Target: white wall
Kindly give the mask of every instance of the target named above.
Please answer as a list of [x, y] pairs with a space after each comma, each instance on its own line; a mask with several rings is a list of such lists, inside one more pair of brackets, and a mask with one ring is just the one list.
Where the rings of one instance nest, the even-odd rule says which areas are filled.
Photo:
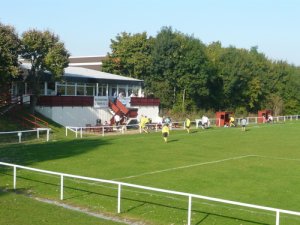
[[58, 123], [65, 126], [82, 126], [82, 127], [86, 126], [86, 124], [96, 125], [96, 120], [100, 118], [104, 124], [104, 120], [105, 121], [109, 122], [112, 116], [113, 116], [108, 108], [104, 108], [96, 109], [92, 107], [36, 107], [36, 110], [40, 113], [49, 118], [57, 123]]
[[[82, 107], [47, 107], [37, 106], [36, 110], [48, 118], [64, 126], [74, 126], [85, 127], [87, 124], [96, 125], [96, 120], [100, 118], [103, 124], [106, 120], [109, 123], [113, 115], [109, 108], [104, 108]], [[152, 122], [161, 122], [161, 118], [159, 116], [159, 106], [139, 106], [138, 109], [138, 114], [137, 119], [139, 120], [142, 115], [146, 116], [152, 119]]]
[[159, 107], [157, 106], [142, 106], [138, 107], [138, 114], [137, 119], [140, 120], [140, 118], [142, 115], [147, 116], [147, 117], [152, 119], [152, 122], [161, 122], [161, 118], [159, 116]]

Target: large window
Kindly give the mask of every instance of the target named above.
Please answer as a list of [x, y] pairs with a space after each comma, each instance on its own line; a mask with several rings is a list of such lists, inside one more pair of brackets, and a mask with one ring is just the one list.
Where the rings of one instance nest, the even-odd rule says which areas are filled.
[[121, 94], [123, 97], [127, 97], [128, 96], [127, 92], [126, 87], [125, 85], [120, 85], [118, 88], [119, 97]]
[[98, 96], [106, 96], [107, 94], [107, 85], [101, 84], [99, 84], [98, 89]]
[[95, 94], [95, 86], [93, 85], [86, 85], [85, 90], [85, 95], [90, 96], [94, 96]]
[[139, 86], [134, 86], [130, 85], [132, 86], [128, 86], [128, 96], [138, 96], [139, 88]]
[[93, 84], [75, 83], [71, 82], [65, 83], [58, 83], [57, 88], [58, 95], [79, 96], [94, 96], [95, 94], [95, 85]]

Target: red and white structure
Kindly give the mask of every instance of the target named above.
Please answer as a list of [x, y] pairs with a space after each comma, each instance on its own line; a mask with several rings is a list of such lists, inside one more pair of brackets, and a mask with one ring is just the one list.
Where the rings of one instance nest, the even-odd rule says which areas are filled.
[[[78, 126], [95, 125], [106, 121], [109, 125], [114, 123], [114, 116], [118, 115], [122, 118], [138, 118], [142, 115], [149, 117], [154, 121], [159, 121], [159, 99], [144, 97], [142, 88], [143, 84], [142, 80], [122, 76], [99, 71], [100, 67], [101, 63], [97, 64], [99, 66], [99, 70], [91, 69], [89, 64], [96, 65], [94, 62], [78, 62], [78, 57], [76, 62], [70, 62], [70, 66], [65, 69], [62, 81], [58, 82], [53, 82], [48, 78], [51, 74], [45, 75], [36, 108], [37, 111], [56, 122], [65, 126]], [[23, 95], [23, 99], [30, 95], [30, 89], [25, 82], [20, 83], [13, 83], [12, 90], [12, 95]], [[22, 67], [25, 71], [30, 68], [30, 64], [23, 63]], [[98, 59], [95, 56], [93, 60]]]

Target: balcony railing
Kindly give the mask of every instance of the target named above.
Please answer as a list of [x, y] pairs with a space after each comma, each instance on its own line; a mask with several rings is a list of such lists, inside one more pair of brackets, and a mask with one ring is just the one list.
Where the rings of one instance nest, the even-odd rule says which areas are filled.
[[143, 98], [135, 97], [131, 97], [131, 103], [130, 101], [131, 106], [159, 106], [160, 102], [161, 101], [157, 98]]
[[[91, 107], [95, 106], [94, 103], [94, 96], [40, 96], [37, 103], [38, 106], [86, 106]], [[131, 103], [125, 107], [121, 102], [117, 101], [117, 106], [123, 108], [121, 109], [124, 114], [128, 113], [127, 111], [125, 112], [126, 107], [139, 106], [159, 106], [160, 102], [160, 100], [156, 98], [148, 98], [132, 97], [127, 100]]]
[[40, 96], [37, 103], [38, 106], [94, 106], [94, 97], [92, 96]]

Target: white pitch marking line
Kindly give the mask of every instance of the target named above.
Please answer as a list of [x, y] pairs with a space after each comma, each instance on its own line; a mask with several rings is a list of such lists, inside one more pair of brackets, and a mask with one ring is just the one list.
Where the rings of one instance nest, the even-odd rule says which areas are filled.
[[166, 172], [174, 170], [182, 169], [199, 166], [211, 164], [221, 163], [222, 162], [239, 159], [250, 157], [256, 156], [254, 155], [243, 155], [245, 156], [241, 156], [229, 158], [213, 161], [205, 162], [201, 163], [193, 164], [190, 165], [177, 167], [165, 169], [164, 170], [160, 170], [149, 172], [144, 173], [130, 176], [119, 178], [111, 179], [114, 180], [120, 180], [132, 178], [139, 177], [145, 175], [150, 175], [158, 173]]
[[281, 157], [275, 157], [269, 156], [255, 155], [251, 155], [254, 157], [263, 158], [276, 160], [280, 160], [295, 161], [300, 161], [300, 159], [287, 158]]

